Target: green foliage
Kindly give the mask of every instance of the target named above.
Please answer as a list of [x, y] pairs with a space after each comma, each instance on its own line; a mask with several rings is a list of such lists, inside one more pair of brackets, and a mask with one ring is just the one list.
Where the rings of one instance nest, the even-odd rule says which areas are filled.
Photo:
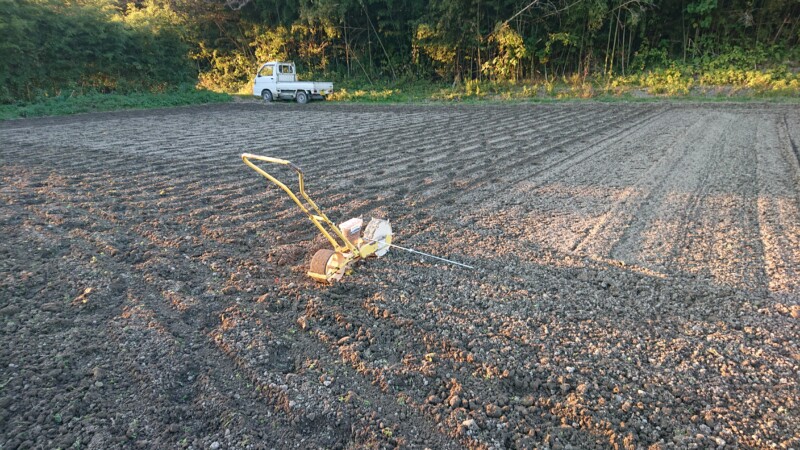
[[800, 76], [783, 69], [761, 70], [750, 70], [738, 68], [716, 69], [709, 69], [691, 65], [682, 66], [674, 64], [667, 68], [650, 70], [627, 76], [618, 76], [609, 80], [605, 87], [607, 93], [615, 95], [623, 95], [633, 90], [643, 89], [649, 94], [657, 96], [692, 96], [739, 97], [746, 96], [762, 98], [777, 95], [791, 97], [800, 97]]
[[800, 96], [800, 78], [796, 75], [782, 71], [767, 71], [745, 70], [728, 69], [705, 72], [699, 78], [698, 83], [703, 86], [729, 86], [742, 90], [746, 89], [760, 95], [777, 95]]
[[168, 6], [160, 6], [148, 0], [139, 8], [132, 6], [126, 11], [119, 10], [113, 0], [99, 0], [83, 3], [66, 3], [55, 0], [0, 0], [0, 27], [5, 33], [0, 49], [0, 79], [3, 87], [0, 93], [0, 103], [8, 103], [18, 99], [29, 101], [40, 98], [60, 95], [64, 92], [99, 92], [162, 91], [171, 86], [190, 81], [194, 73], [187, 56], [189, 47], [184, 41], [180, 31], [180, 22]]
[[453, 73], [455, 65], [457, 53], [457, 48], [448, 39], [445, 32], [440, 28], [436, 28], [426, 23], [421, 23], [417, 27], [413, 43], [413, 62], [418, 65], [429, 65], [432, 70], [441, 78], [449, 77]]
[[491, 78], [497, 80], [515, 80], [521, 77], [521, 66], [523, 59], [527, 57], [528, 53], [520, 34], [506, 23], [496, 25], [495, 30], [489, 38], [489, 42], [496, 45], [497, 49], [494, 58], [484, 63], [481, 70]]
[[[661, 0], [557, 0], [542, 2], [459, 0], [318, 0], [301, 2], [285, 0], [0, 0], [0, 104], [90, 93], [164, 92], [189, 81], [215, 91], [248, 93], [257, 64], [273, 59], [296, 61], [301, 76], [363, 83], [336, 94], [342, 99], [372, 98], [381, 101], [406, 95], [399, 82], [442, 82], [452, 86], [441, 97], [476, 98], [497, 95], [490, 91], [509, 82], [515, 96], [519, 86], [539, 84], [520, 96], [552, 96], [585, 97], [634, 85], [659, 95], [684, 94], [715, 80], [771, 93], [775, 85], [784, 82], [791, 96], [793, 85], [788, 69], [800, 66], [800, 27], [797, 0]], [[767, 82], [754, 73], [770, 73]]]
[[[539, 59], [545, 70], [545, 78], [547, 78], [547, 69], [548, 65], [554, 68], [555, 64], [551, 61], [556, 47], [562, 46], [567, 48], [574, 43], [572, 37], [569, 33], [563, 32], [551, 33], [548, 36], [544, 46], [538, 54]], [[551, 74], [556, 71], [552, 68], [550, 70]]]
[[595, 96], [595, 89], [592, 83], [584, 79], [577, 74], [570, 75], [572, 76], [562, 78], [563, 82], [566, 87], [567, 88], [558, 93], [558, 98], [578, 98], [587, 99]]
[[641, 72], [648, 68], [659, 68], [668, 67], [672, 60], [666, 47], [662, 45], [656, 48], [651, 48], [645, 43], [633, 56], [633, 61], [630, 68], [634, 71], [637, 71]]
[[606, 92], [618, 95], [623, 94], [632, 90], [644, 90], [651, 95], [660, 96], [683, 96], [688, 95], [694, 84], [694, 79], [688, 71], [684, 68], [673, 65], [667, 68], [650, 70], [627, 76], [617, 76], [608, 80], [606, 87]]
[[646, 88], [650, 94], [674, 96], [689, 94], [690, 90], [694, 83], [693, 78], [685, 75], [679, 68], [674, 66], [666, 69], [651, 71], [638, 75], [638, 85]]
[[200, 52], [194, 57], [199, 58], [207, 58], [212, 65], [199, 74], [198, 83], [198, 87], [218, 92], [242, 93], [246, 93], [248, 84], [251, 82], [257, 66], [252, 59], [238, 52], [232, 52], [228, 54], [222, 54], [216, 50], [212, 50], [202, 47]]
[[705, 70], [738, 69], [746, 70], [748, 69], [753, 70], [778, 61], [782, 61], [785, 54], [784, 49], [778, 46], [769, 46], [757, 45], [750, 48], [743, 48], [739, 46], [725, 46], [721, 48], [719, 53], [703, 55], [695, 59], [695, 64]]
[[436, 93], [446, 89], [442, 84], [425, 81], [417, 81], [406, 79], [395, 82], [371, 83], [365, 79], [355, 78], [337, 85], [336, 91], [328, 99], [334, 101], [365, 103], [382, 103], [415, 102], [427, 101], [435, 97]]
[[534, 99], [549, 96], [547, 92], [547, 83], [541, 84], [530, 82], [506, 81], [484, 81], [472, 80], [465, 83], [463, 90], [455, 89], [450, 92], [440, 92], [439, 97], [441, 99], [457, 100], [470, 99], [492, 99], [513, 100]]
[[686, 5], [686, 11], [692, 19], [692, 27], [695, 28], [705, 29], [710, 28], [713, 18], [714, 18], [712, 14], [716, 9], [718, 4], [718, 0], [697, 0]]

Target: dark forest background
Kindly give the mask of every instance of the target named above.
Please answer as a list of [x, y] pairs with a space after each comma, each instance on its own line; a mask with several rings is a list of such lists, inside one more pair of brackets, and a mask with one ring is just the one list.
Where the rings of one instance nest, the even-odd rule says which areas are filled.
[[6, 103], [74, 92], [163, 92], [187, 84], [220, 91], [239, 92], [249, 83], [259, 62], [274, 59], [295, 61], [304, 77], [327, 77], [335, 80], [360, 79], [366, 83], [424, 81], [459, 83], [477, 80], [486, 81], [548, 80], [567, 77], [606, 79], [672, 67], [691, 67], [700, 71], [731, 70], [796, 72], [800, 34], [800, 0], [560, 0], [546, 1], [512, 0], [230, 0], [226, 1], [203, 0], [0, 0], [0, 101]]

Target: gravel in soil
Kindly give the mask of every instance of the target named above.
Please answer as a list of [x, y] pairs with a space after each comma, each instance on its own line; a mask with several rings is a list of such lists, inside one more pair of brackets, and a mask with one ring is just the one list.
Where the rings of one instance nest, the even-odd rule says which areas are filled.
[[[3, 122], [0, 132], [0, 448], [444, 448], [798, 448], [800, 444], [800, 331], [800, 110], [794, 105], [598, 104], [438, 106], [270, 105], [244, 103]], [[304, 276], [310, 256], [327, 244], [283, 193], [240, 163], [242, 151], [290, 159], [305, 170], [309, 192], [337, 223], [355, 215], [390, 218], [397, 243], [476, 266], [471, 271], [393, 250], [385, 257], [360, 263], [340, 285], [320, 286]], [[289, 182], [293, 173], [275, 170]]]

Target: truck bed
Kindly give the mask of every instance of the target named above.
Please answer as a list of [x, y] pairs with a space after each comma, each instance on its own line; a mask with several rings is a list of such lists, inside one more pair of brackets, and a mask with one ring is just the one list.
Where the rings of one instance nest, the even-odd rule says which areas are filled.
[[292, 91], [303, 90], [315, 94], [326, 95], [333, 91], [333, 82], [299, 81], [296, 82], [278, 82], [277, 85], [279, 92], [286, 91]]

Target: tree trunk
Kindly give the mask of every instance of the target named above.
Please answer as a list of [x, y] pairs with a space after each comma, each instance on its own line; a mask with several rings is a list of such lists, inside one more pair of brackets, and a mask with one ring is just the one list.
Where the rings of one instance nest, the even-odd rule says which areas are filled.
[[688, 30], [686, 29], [685, 16], [685, 6], [683, 2], [681, 4], [681, 19], [683, 35], [683, 63], [686, 62], [688, 42]]
[[620, 54], [621, 67], [622, 75], [625, 76], [625, 36], [626, 28], [623, 24], [622, 28], [622, 32], [621, 45], [622, 45]]
[[348, 78], [351, 76], [351, 72], [350, 49], [350, 45], [348, 38], [347, 25], [345, 21], [343, 31], [344, 35], [345, 47], [345, 51], [346, 63]]
[[630, 74], [630, 57], [632, 52], [632, 48], [634, 33], [635, 30], [631, 30], [629, 33], [629, 43], [628, 48], [627, 61], [626, 65], [628, 68]]
[[[615, 24], [615, 29], [612, 48], [611, 51], [611, 57], [609, 67], [609, 71], [610, 75], [613, 75], [613, 71], [614, 59], [616, 50], [616, 46], [618, 38], [619, 24], [619, 9], [617, 12], [617, 16]], [[613, 18], [613, 13], [612, 16]]]
[[609, 27], [609, 31], [607, 40], [607, 44], [604, 61], [604, 65], [603, 76], [607, 77], [609, 70], [608, 64], [609, 62], [609, 53], [611, 41], [611, 35], [613, 19], [613, 11], [610, 16]]

